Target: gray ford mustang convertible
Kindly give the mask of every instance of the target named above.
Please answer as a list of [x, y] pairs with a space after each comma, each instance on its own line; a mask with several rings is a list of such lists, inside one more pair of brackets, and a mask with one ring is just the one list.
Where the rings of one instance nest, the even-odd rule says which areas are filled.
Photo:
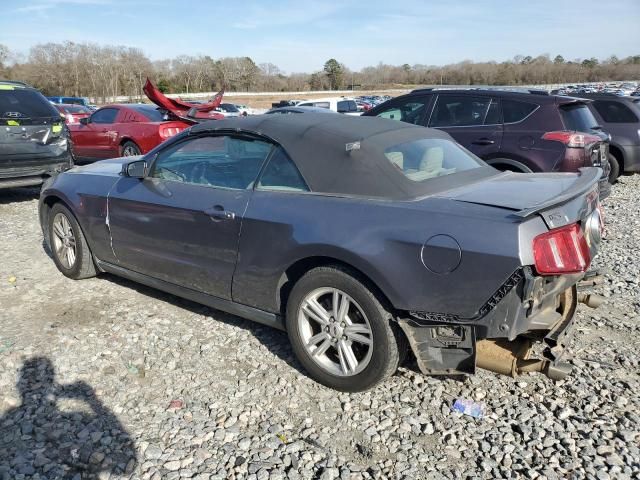
[[[358, 118], [308, 113], [304, 115], [270, 115], [202, 123], [165, 142], [143, 157], [113, 159], [75, 168], [50, 179], [43, 187], [40, 204], [41, 225], [56, 264], [63, 274], [75, 280], [109, 272], [288, 332], [295, 353], [312, 378], [332, 388], [353, 392], [369, 388], [391, 375], [411, 348], [421, 370], [428, 374], [471, 374], [479, 367], [510, 375], [535, 370], [559, 379], [569, 372], [564, 353], [577, 302], [576, 284], [583, 278], [600, 243], [601, 227], [597, 182], [601, 172], [594, 167], [575, 174], [501, 174], [455, 143], [446, 133], [380, 118]], [[542, 342], [540, 358], [531, 358], [532, 343]]]

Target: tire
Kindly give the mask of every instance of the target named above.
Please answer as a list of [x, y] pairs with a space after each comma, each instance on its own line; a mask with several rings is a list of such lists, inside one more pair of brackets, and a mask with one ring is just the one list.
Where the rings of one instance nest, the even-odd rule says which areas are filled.
[[[61, 203], [56, 203], [49, 212], [48, 221], [50, 247], [54, 261], [59, 271], [68, 277], [77, 280], [96, 276], [96, 271], [92, 256], [84, 235], [74, 215]], [[68, 254], [70, 247], [73, 251], [72, 255]]]
[[123, 157], [141, 155], [141, 150], [138, 146], [137, 144], [132, 141], [127, 141], [122, 144], [121, 149], [121, 154]]
[[[405, 336], [393, 321], [391, 314], [371, 291], [344, 267], [316, 267], [300, 278], [291, 291], [287, 304], [286, 325], [290, 341], [295, 355], [313, 379], [327, 387], [346, 392], [356, 392], [369, 389], [395, 373], [408, 348]], [[339, 308], [333, 309], [337, 293], [339, 306], [344, 306], [347, 299], [345, 316]], [[319, 311], [317, 305], [324, 309]]]
[[610, 166], [609, 179], [609, 184], [615, 184], [620, 173], [620, 164], [617, 158], [609, 152], [608, 157], [608, 161]]
[[501, 171], [507, 171], [517, 173], [531, 173], [533, 172], [530, 168], [523, 164], [519, 162], [510, 163], [502, 162], [501, 159], [494, 159], [491, 163], [487, 162], [491, 166]]

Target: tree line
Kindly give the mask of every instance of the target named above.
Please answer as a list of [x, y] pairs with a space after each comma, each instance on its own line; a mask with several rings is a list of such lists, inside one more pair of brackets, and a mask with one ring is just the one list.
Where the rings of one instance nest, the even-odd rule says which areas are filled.
[[376, 89], [420, 85], [522, 85], [593, 82], [640, 79], [640, 55], [619, 58], [612, 56], [602, 61], [595, 58], [568, 60], [559, 55], [552, 58], [547, 54], [535, 57], [519, 55], [510, 60], [502, 62], [477, 62], [467, 61], [441, 66], [422, 64], [387, 65], [382, 63], [354, 71], [335, 59], [328, 59], [321, 70], [309, 73], [286, 73], [272, 63], [257, 63], [249, 57], [227, 57], [215, 59], [207, 55], [192, 56], [184, 55], [169, 59], [153, 61], [140, 49], [123, 46], [100, 45], [92, 43], [63, 42], [40, 44], [31, 47], [27, 55], [22, 58], [0, 43], [0, 78], [24, 81], [35, 86], [46, 94], [91, 97], [99, 102], [115, 96], [141, 96], [145, 77], [151, 77], [163, 92], [185, 94], [215, 91], [224, 88], [228, 91], [290, 91], [356, 89]]

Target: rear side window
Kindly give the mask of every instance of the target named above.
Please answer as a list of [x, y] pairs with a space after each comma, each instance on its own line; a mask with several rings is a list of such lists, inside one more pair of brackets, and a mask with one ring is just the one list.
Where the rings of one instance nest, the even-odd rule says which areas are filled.
[[596, 100], [593, 104], [594, 107], [603, 120], [608, 123], [634, 123], [638, 122], [638, 117], [625, 105], [621, 102], [608, 101], [602, 100]]
[[33, 90], [17, 89], [5, 90], [0, 91], [0, 118], [8, 118], [16, 120], [23, 118], [52, 117], [59, 117], [59, 113], [53, 105], [42, 95], [38, 92]]
[[566, 129], [576, 131], [587, 132], [591, 130], [595, 127], [597, 127], [597, 121], [589, 109], [585, 104], [579, 104], [577, 105], [567, 105], [560, 107], [561, 116]]
[[503, 115], [504, 123], [515, 123], [523, 120], [537, 108], [536, 104], [507, 99], [503, 99], [502, 102]]
[[[443, 95], [439, 96], [431, 118], [430, 127], [478, 126], [484, 125], [491, 109], [491, 99], [487, 97], [457, 96]], [[495, 107], [491, 115], [495, 116]]]
[[288, 156], [280, 146], [274, 153], [264, 171], [257, 186], [258, 190], [295, 191], [307, 191], [309, 190], [306, 184], [294, 163]]

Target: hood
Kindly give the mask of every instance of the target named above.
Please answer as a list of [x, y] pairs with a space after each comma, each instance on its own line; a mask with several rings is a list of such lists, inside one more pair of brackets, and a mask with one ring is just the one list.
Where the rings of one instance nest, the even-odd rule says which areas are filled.
[[136, 156], [130, 156], [111, 159], [98, 161], [93, 163], [81, 166], [77, 166], [65, 173], [78, 174], [90, 174], [110, 176], [119, 176], [122, 169], [122, 165], [136, 160], [142, 159], [144, 155], [140, 155]]
[[481, 181], [441, 193], [438, 197], [463, 202], [507, 209], [517, 212], [517, 216], [526, 217], [562, 204], [596, 189], [602, 171], [598, 168], [581, 168], [579, 173], [519, 173], [507, 172], [487, 178]]

